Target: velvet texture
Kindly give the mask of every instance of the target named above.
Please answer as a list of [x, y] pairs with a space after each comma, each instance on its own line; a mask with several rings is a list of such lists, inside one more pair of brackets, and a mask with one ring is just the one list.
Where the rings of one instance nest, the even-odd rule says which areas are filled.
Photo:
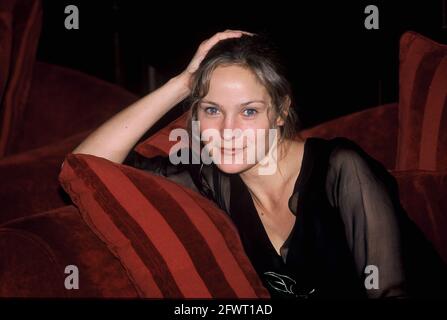
[[1, 41], [0, 67], [2, 67], [0, 83], [1, 114], [0, 119], [0, 157], [10, 153], [11, 143], [19, 132], [32, 79], [32, 70], [34, 65], [41, 25], [42, 10], [40, 1], [34, 0], [2, 0], [0, 3], [0, 37]]
[[126, 269], [132, 282], [138, 290], [139, 296], [147, 298], [269, 298], [268, 292], [263, 286], [249, 260], [245, 255], [237, 230], [228, 216], [209, 200], [197, 193], [161, 177], [90, 155], [70, 154], [66, 158], [59, 180], [78, 207], [84, 220], [121, 262]]
[[447, 202], [445, 198], [447, 187], [447, 170], [437, 171], [409, 170], [411, 171], [394, 171], [390, 172], [395, 176], [399, 186], [399, 193], [402, 205], [410, 217], [418, 226], [432, 243], [442, 258], [447, 264]]
[[57, 178], [61, 164], [66, 154], [72, 150], [98, 126], [126, 106], [135, 101], [136, 97], [123, 89], [87, 75], [69, 69], [38, 62], [35, 66], [32, 87], [21, 127], [15, 141], [11, 142], [11, 146], [16, 152], [0, 159], [0, 174], [4, 183], [0, 184], [0, 200], [2, 204], [2, 212], [0, 216], [0, 222], [19, 217], [58, 208], [63, 205], [69, 204], [68, 198], [60, 187]]
[[66, 154], [72, 150], [98, 126], [123, 108], [136, 100], [136, 96], [117, 86], [76, 71], [42, 62], [36, 62], [35, 57], [42, 16], [40, 0], [6, 0], [0, 2], [0, 62], [1, 128], [0, 143], [4, 148], [0, 155], [0, 175], [2, 179], [0, 186], [0, 202], [2, 206], [0, 217], [0, 223], [9, 220], [55, 209], [70, 203], [69, 197], [65, 194], [59, 185], [57, 177], [59, 173], [61, 164]]
[[[23, 122], [15, 140], [11, 142], [11, 152], [15, 154], [61, 142], [62, 140], [85, 131], [95, 129], [113, 115], [137, 100], [136, 96], [117, 86], [74, 70], [42, 62], [36, 62], [34, 66], [32, 83], [23, 118]], [[41, 127], [45, 123], [45, 130]]]
[[[0, 215], [0, 297], [142, 297], [141, 290], [130, 276], [126, 268], [115, 254], [84, 221], [80, 212], [59, 184], [58, 177], [64, 157], [103, 122], [134, 101], [136, 97], [122, 89], [79, 72], [41, 62], [34, 62], [33, 46], [37, 40], [41, 16], [39, 1], [7, 0], [0, 2], [0, 91], [3, 153], [0, 157], [0, 201], [2, 208]], [[438, 114], [435, 130], [424, 134], [432, 137], [437, 149], [445, 146], [445, 107], [440, 115], [442, 86], [436, 79], [444, 75], [438, 68], [445, 65], [445, 58], [440, 59], [446, 48], [413, 32], [402, 36], [400, 87], [401, 93], [399, 103], [379, 106], [338, 118], [300, 132], [302, 137], [315, 136], [327, 137], [345, 136], [358, 143], [367, 152], [382, 163], [397, 178], [402, 205], [447, 262], [446, 215], [446, 174], [442, 156], [446, 154], [438, 151], [435, 158], [432, 147], [423, 148], [413, 142], [432, 138], [422, 138], [423, 124]], [[147, 156], [166, 155], [175, 143], [168, 140], [170, 128], [185, 127], [186, 114], [136, 147], [136, 151]], [[80, 271], [80, 290], [64, 289], [65, 269], [66, 265], [77, 265]], [[414, 169], [412, 160], [423, 158], [429, 149], [430, 170], [421, 170], [420, 161]], [[153, 179], [155, 186], [145, 185], [144, 193], [162, 195], [160, 181]], [[128, 167], [121, 174], [128, 174], [139, 184], [148, 178]], [[199, 200], [185, 190], [186, 194], [206, 213], [216, 208], [206, 208], [210, 203]], [[414, 104], [413, 97], [420, 101], [438, 101], [435, 109], [427, 103]], [[30, 89], [25, 88], [30, 75], [29, 66], [33, 67]], [[157, 198], [157, 205], [171, 205], [163, 198]], [[14, 38], [33, 25], [26, 37]], [[436, 58], [439, 63], [435, 68], [430, 62], [430, 56]], [[426, 71], [427, 62], [431, 67], [431, 72]], [[13, 27], [13, 20], [20, 29]], [[17, 107], [13, 107], [15, 102], [20, 102]], [[419, 93], [427, 98], [421, 99]]]
[[11, 54], [12, 38], [12, 34], [11, 30], [12, 26], [12, 18], [11, 13], [9, 8], [7, 9], [2, 6], [0, 8], [0, 64], [0, 102], [2, 101], [3, 95], [5, 91], [8, 78], [10, 61]]
[[399, 105], [399, 128], [398, 147], [396, 169], [401, 170], [411, 170], [415, 169], [428, 170], [440, 170], [447, 169], [447, 45], [442, 45], [413, 32], [407, 32], [401, 37], [400, 46], [400, 75], [399, 84], [400, 88]]
[[[133, 298], [138, 297], [137, 289], [130, 280], [124, 267], [105, 245], [90, 229], [84, 222], [75, 206], [69, 205], [50, 211], [14, 220], [0, 226], [0, 250], [2, 258], [0, 260], [0, 297], [108, 297]], [[64, 269], [71, 264], [77, 266], [79, 271], [79, 290], [66, 290], [65, 285], [65, 280], [67, 276]]]
[[92, 131], [88, 130], [80, 133], [56, 143], [29, 151], [6, 157], [0, 160], [0, 175], [2, 179], [0, 186], [0, 202], [2, 206], [0, 217], [0, 223], [18, 218], [32, 215], [61, 207], [71, 203], [70, 199], [65, 193], [59, 184], [58, 179], [61, 164], [66, 154], [75, 148]]
[[398, 123], [398, 106], [396, 102], [371, 108], [335, 119], [302, 131], [298, 134], [303, 138], [314, 136], [330, 139], [338, 136], [342, 136], [351, 139], [361, 146], [367, 153], [379, 161], [389, 170], [394, 169], [397, 143]]

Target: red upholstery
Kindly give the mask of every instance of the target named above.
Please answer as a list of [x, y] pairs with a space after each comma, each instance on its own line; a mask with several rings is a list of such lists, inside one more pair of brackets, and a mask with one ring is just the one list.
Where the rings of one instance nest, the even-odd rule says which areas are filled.
[[400, 85], [399, 108], [399, 142], [396, 169], [403, 170], [419, 169], [424, 170], [440, 170], [447, 169], [447, 45], [440, 44], [413, 32], [408, 32], [401, 37], [400, 46]]
[[317, 136], [325, 138], [332, 138], [338, 136], [343, 136], [353, 140], [361, 146], [369, 154], [384, 164], [387, 169], [393, 169], [395, 164], [398, 129], [398, 107], [397, 102], [385, 105], [379, 106], [358, 112], [336, 119], [323, 123], [312, 128], [301, 131], [301, 135], [304, 139], [310, 136]]
[[78, 154], [68, 154], [60, 175], [60, 181], [79, 209], [84, 220], [90, 227], [106, 244], [126, 269], [132, 282], [138, 290], [139, 296], [149, 298], [269, 298], [268, 292], [263, 286], [249, 260], [245, 255], [237, 230], [228, 216], [213, 203], [196, 192], [161, 177], [90, 155]]
[[58, 176], [61, 164], [66, 154], [75, 148], [92, 130], [82, 132], [60, 141], [46, 146], [6, 157], [0, 160], [0, 175], [2, 179], [0, 186], [0, 202], [2, 205], [2, 210], [0, 216], [0, 224], [9, 220], [55, 209], [66, 205], [68, 198], [64, 193], [58, 182]]
[[[15, 220], [0, 226], [0, 252], [2, 252], [2, 266], [0, 274], [0, 296], [5, 297], [138, 297], [137, 290], [127, 275], [125, 268], [106, 246], [90, 229], [84, 222], [75, 206], [69, 205], [54, 210]], [[66, 290], [64, 284], [66, 275], [65, 268], [70, 265], [76, 265], [79, 270], [79, 290]]]
[[78, 145], [91, 131], [120, 110], [137, 99], [134, 95], [119, 87], [74, 70], [41, 62], [34, 62], [42, 16], [40, 0], [8, 0], [0, 2], [0, 109], [1, 113], [0, 142], [0, 175], [2, 179], [0, 186], [0, 199], [2, 206], [0, 217], [0, 223], [8, 220], [54, 209], [67, 204], [68, 198], [59, 185], [57, 178], [64, 156]]
[[40, 1], [18, 0], [2, 0], [0, 3], [0, 35], [1, 42], [0, 49], [0, 67], [2, 67], [0, 82], [0, 99], [1, 103], [0, 130], [0, 157], [11, 153], [11, 143], [20, 131], [29, 90], [31, 85], [32, 77], [32, 71], [35, 59], [40, 31], [41, 26], [42, 10]]
[[[32, 84], [20, 131], [11, 145], [11, 153], [17, 153], [59, 142], [64, 139], [97, 127], [115, 113], [136, 100], [134, 95], [121, 88], [98, 79], [70, 69], [41, 62], [37, 62], [34, 66]], [[42, 112], [42, 106], [45, 106], [45, 112]], [[45, 130], [42, 130], [42, 125], [45, 125]]]
[[409, 170], [411, 171], [392, 171], [392, 174], [396, 177], [399, 187], [400, 200], [405, 210], [413, 221], [415, 222], [433, 244], [443, 259], [447, 262], [447, 202], [445, 198], [445, 190], [447, 190], [447, 170], [437, 171]]
[[[0, 215], [0, 297], [22, 296], [31, 297], [140, 297], [136, 283], [130, 279], [128, 272], [118, 258], [83, 219], [80, 212], [59, 185], [58, 176], [63, 158], [97, 126], [134, 101], [136, 97], [117, 87], [78, 72], [44, 63], [35, 63], [32, 49], [38, 38], [38, 33], [28, 33], [29, 37], [22, 37], [23, 43], [14, 38], [17, 34], [11, 31], [11, 21], [21, 21], [21, 32], [31, 25], [39, 26], [39, 15], [31, 13], [40, 8], [38, 0], [8, 0], [0, 2], [0, 90], [2, 127], [0, 155], [0, 200], [2, 207]], [[425, 107], [417, 109], [403, 107], [408, 100], [372, 108], [332, 120], [301, 132], [302, 136], [320, 136], [324, 137], [345, 136], [355, 141], [369, 153], [383, 163], [397, 179], [403, 207], [434, 244], [443, 258], [447, 261], [446, 215], [447, 209], [444, 197], [447, 181], [443, 158], [427, 170], [407, 166], [411, 161], [404, 156], [414, 157], [409, 145], [418, 129], [403, 111], [430, 110]], [[169, 153], [168, 130], [162, 134], [153, 136], [138, 146], [136, 150], [151, 155]], [[80, 271], [80, 290], [67, 290], [64, 286], [66, 265], [77, 265]], [[31, 49], [17, 61], [11, 63], [11, 50], [20, 50], [23, 46]], [[437, 137], [447, 137], [445, 125], [436, 127]], [[401, 77], [401, 99], [410, 99]], [[424, 159], [427, 148], [418, 148], [418, 159]], [[400, 68], [414, 67], [406, 57]], [[445, 138], [438, 138], [436, 145], [446, 147]], [[436, 86], [436, 96], [442, 97], [442, 88]], [[405, 169], [395, 167], [395, 163], [402, 164]], [[25, 79], [30, 79], [28, 91]], [[424, 114], [414, 116], [424, 120]], [[174, 127], [183, 125], [181, 119]], [[428, 159], [434, 159], [431, 152]], [[413, 38], [423, 41], [413, 34]], [[9, 79], [22, 79], [14, 82]], [[19, 107], [12, 107], [17, 102]], [[433, 133], [427, 132], [429, 138]]]

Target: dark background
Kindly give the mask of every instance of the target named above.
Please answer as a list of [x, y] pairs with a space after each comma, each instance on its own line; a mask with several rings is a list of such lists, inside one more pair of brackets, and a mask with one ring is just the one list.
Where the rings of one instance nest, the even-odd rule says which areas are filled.
[[[350, 113], [385, 103], [398, 101], [399, 37], [407, 30], [413, 30], [442, 43], [447, 43], [447, 0], [405, 1], [273, 1], [267, 2], [217, 1], [181, 3], [170, 2], [109, 0], [95, 1], [80, 0], [66, 1], [44, 0], [44, 21], [38, 53], [39, 60], [70, 67], [119, 85], [138, 95], [143, 96], [185, 68], [200, 42], [217, 32], [227, 29], [236, 29], [268, 33], [281, 49], [293, 88], [299, 116], [304, 128]], [[79, 30], [67, 30], [64, 26], [65, 16], [64, 7], [71, 4], [78, 6], [80, 19]], [[369, 3], [379, 7], [379, 30], [367, 30], [364, 26], [365, 15], [364, 10]]]

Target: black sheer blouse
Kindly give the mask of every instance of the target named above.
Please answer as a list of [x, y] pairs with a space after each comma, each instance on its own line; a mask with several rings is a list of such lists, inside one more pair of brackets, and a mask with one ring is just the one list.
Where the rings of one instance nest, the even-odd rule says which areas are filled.
[[168, 178], [201, 193], [212, 200], [231, 217], [238, 230], [245, 250], [256, 271], [273, 298], [363, 298], [421, 296], [426, 297], [439, 297], [442, 293], [442, 285], [445, 281], [445, 267], [431, 246], [408, 218], [399, 201], [397, 183], [381, 163], [369, 156], [354, 141], [341, 137], [330, 139], [312, 137], [306, 139], [301, 169], [288, 203], [289, 208], [296, 218], [292, 231], [278, 253], [273, 247], [256, 210], [250, 193], [239, 175], [222, 173], [214, 164], [172, 164], [167, 157], [145, 158], [134, 151], [130, 152], [124, 163]]

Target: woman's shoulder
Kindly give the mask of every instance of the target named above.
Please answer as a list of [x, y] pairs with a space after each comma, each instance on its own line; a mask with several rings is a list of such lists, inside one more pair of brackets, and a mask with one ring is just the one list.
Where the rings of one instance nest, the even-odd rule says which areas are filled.
[[316, 155], [314, 160], [327, 168], [327, 172], [328, 182], [338, 183], [345, 178], [347, 178], [352, 181], [356, 179], [364, 182], [382, 180], [388, 183], [394, 184], [393, 179], [391, 175], [384, 165], [367, 152], [355, 141], [346, 137], [339, 136], [332, 138], [311, 137], [314, 152]]
[[349, 138], [341, 136], [336, 136], [338, 137], [330, 138], [312, 137], [311, 139], [313, 144], [316, 145], [316, 149], [318, 149], [320, 153], [325, 153], [328, 159], [329, 167], [340, 169], [347, 166], [374, 166], [381, 165], [378, 161], [369, 154], [355, 141]]
[[377, 183], [383, 186], [387, 186], [388, 191], [396, 192], [397, 184], [395, 179], [387, 168], [378, 160], [364, 150], [363, 147], [353, 140], [345, 137], [337, 137], [328, 139], [317, 138], [320, 144], [324, 146], [323, 149], [327, 151], [327, 186], [336, 188], [340, 188], [343, 185], [377, 185]]
[[330, 140], [330, 149], [329, 164], [336, 168], [340, 168], [348, 166], [354, 166], [359, 167], [371, 165], [376, 160], [370, 155], [358, 144], [354, 141], [348, 138], [344, 137], [335, 137]]

